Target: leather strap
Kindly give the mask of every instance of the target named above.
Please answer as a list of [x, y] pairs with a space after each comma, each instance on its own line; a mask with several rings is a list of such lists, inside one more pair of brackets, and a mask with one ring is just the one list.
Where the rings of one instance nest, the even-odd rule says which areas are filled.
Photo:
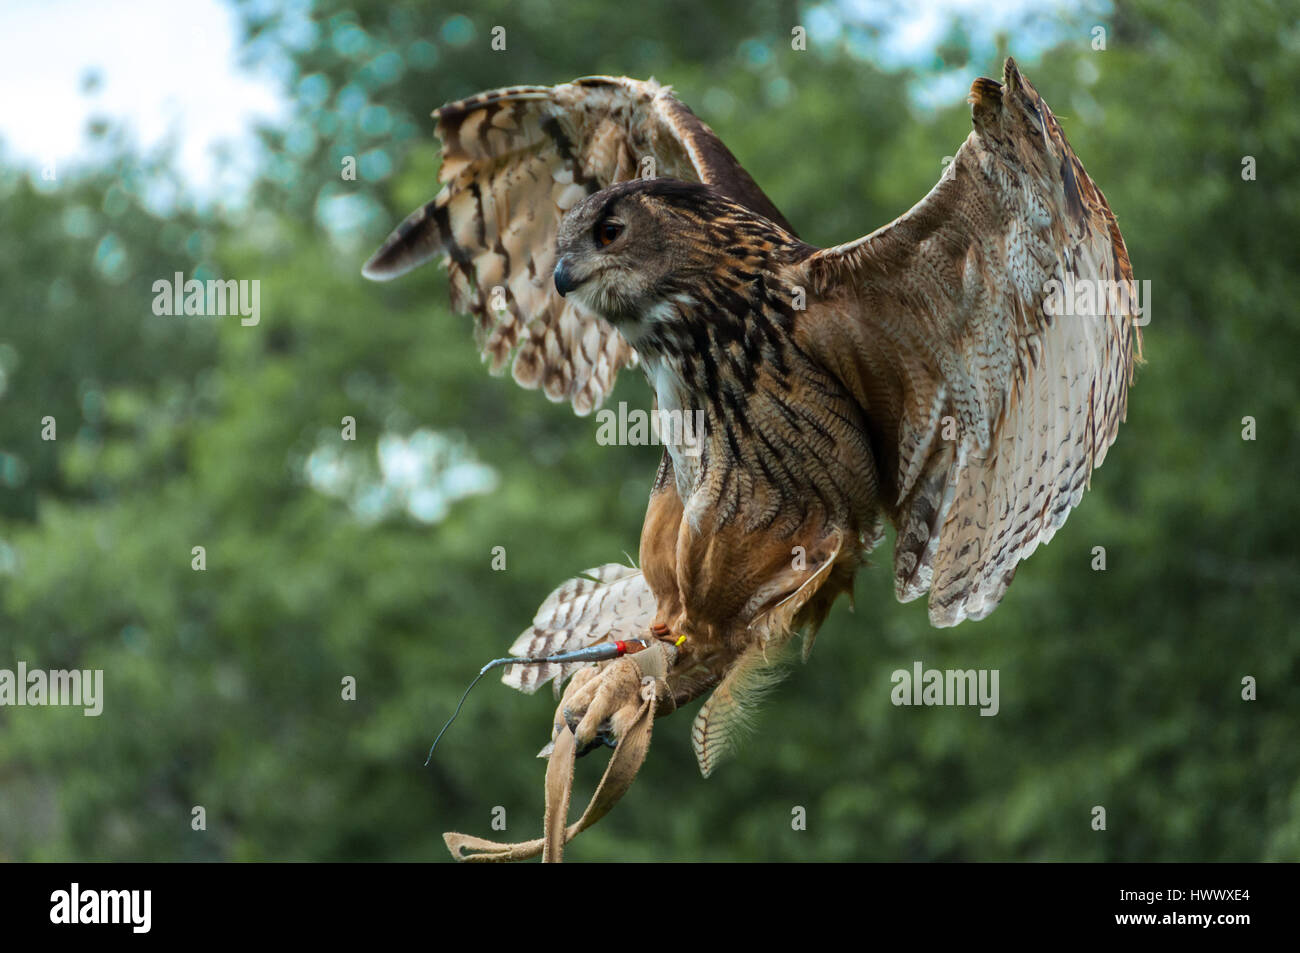
[[643, 674], [641, 688], [641, 704], [633, 721], [619, 740], [593, 797], [579, 820], [565, 828], [570, 804], [576, 753], [574, 734], [562, 718], [547, 768], [545, 786], [544, 832], [543, 838], [513, 843], [496, 842], [455, 832], [444, 833], [444, 840], [454, 859], [463, 862], [509, 862], [529, 859], [541, 855], [543, 862], [561, 862], [564, 845], [606, 815], [627, 791], [643, 763], [648, 751], [656, 712], [662, 698], [672, 707], [672, 692], [660, 672], [665, 673], [672, 661], [665, 657], [671, 649], [660, 644], [632, 656], [640, 665]]

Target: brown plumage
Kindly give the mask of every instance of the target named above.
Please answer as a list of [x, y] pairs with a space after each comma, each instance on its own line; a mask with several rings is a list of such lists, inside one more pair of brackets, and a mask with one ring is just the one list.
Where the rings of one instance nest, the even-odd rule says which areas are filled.
[[[890, 521], [899, 529], [894, 558], [897, 596], [905, 602], [928, 592], [930, 620], [939, 627], [984, 617], [997, 606], [1020, 563], [1060, 528], [1117, 434], [1140, 340], [1128, 298], [1105, 301], [1094, 315], [1054, 315], [1048, 306], [1052, 281], [1131, 283], [1131, 266], [1113, 214], [1073, 153], [1049, 108], [1008, 59], [1002, 83], [981, 79], [971, 88], [973, 130], [930, 193], [901, 218], [854, 242], [823, 250], [804, 244], [707, 126], [657, 84], [605, 78], [487, 93], [435, 112], [443, 145], [442, 193], [398, 228], [367, 266], [366, 274], [386, 279], [441, 253], [450, 267], [453, 302], [474, 314], [494, 369], [515, 350], [514, 377], [585, 414], [601, 402], [620, 367], [639, 361], [661, 410], [701, 411], [706, 424], [698, 447], [668, 446], [652, 491], [636, 569], [610, 563], [552, 593], [512, 653], [554, 652], [652, 633], [680, 644], [668, 681], [679, 705], [712, 689], [691, 734], [702, 773], [713, 771], [790, 637], [803, 631], [805, 648]], [[620, 659], [574, 680], [563, 704], [581, 746], [618, 725], [637, 700], [598, 690]], [[515, 666], [504, 681], [527, 692], [566, 670]], [[495, 285], [508, 290], [498, 312], [487, 306]], [[636, 178], [652, 156], [657, 178]]]

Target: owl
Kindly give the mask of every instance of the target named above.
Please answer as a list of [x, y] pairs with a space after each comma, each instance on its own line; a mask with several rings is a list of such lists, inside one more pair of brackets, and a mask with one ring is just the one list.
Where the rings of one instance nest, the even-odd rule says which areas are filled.
[[[927, 196], [898, 219], [848, 243], [821, 249], [804, 242], [716, 135], [663, 85], [596, 76], [553, 87], [510, 87], [444, 106], [434, 113], [442, 146], [441, 193], [403, 221], [363, 269], [370, 279], [390, 279], [436, 257], [447, 264], [452, 306], [471, 315], [489, 367], [586, 415], [599, 406], [622, 368], [640, 368], [660, 418], [699, 422], [669, 438], [649, 498], [636, 565], [612, 563], [586, 571], [552, 592], [510, 654], [541, 657], [603, 643], [662, 648], [654, 677], [661, 715], [707, 694], [690, 734], [700, 770], [707, 777], [730, 750], [784, 649], [799, 635], [805, 660], [822, 621], [892, 523], [894, 591], [903, 603], [928, 595], [929, 620], [940, 627], [983, 618], [1001, 602], [1020, 564], [1063, 525], [1117, 435], [1141, 342], [1129, 258], [1116, 220], [1046, 104], [1009, 58], [1001, 82], [979, 78], [971, 87], [972, 130]], [[641, 710], [645, 666], [632, 655], [598, 663], [514, 664], [503, 681], [525, 692], [570, 678], [551, 735], [570, 733], [578, 753], [618, 741]], [[1079, 286], [1094, 289], [1081, 312], [1068, 295]]]

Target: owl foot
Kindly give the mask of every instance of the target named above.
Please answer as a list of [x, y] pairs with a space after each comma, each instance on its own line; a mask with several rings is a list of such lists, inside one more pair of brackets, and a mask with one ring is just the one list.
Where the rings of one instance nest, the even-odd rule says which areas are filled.
[[673, 694], [664, 678], [676, 652], [672, 646], [656, 644], [645, 650], [602, 665], [580, 669], [570, 682], [556, 711], [553, 738], [566, 725], [574, 732], [578, 757], [602, 746], [614, 747], [635, 719], [641, 707], [643, 687], [653, 687], [658, 697], [657, 714], [667, 714], [675, 708]]

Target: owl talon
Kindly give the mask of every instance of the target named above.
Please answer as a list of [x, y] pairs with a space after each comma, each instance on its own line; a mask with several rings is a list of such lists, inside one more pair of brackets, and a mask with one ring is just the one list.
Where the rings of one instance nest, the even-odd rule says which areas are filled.
[[561, 725], [566, 725], [574, 733], [578, 754], [582, 755], [603, 746], [615, 747], [625, 728], [632, 722], [641, 706], [641, 689], [642, 673], [634, 658], [623, 658], [603, 666], [582, 671], [574, 679], [565, 693], [555, 719], [558, 733]]
[[585, 745], [576, 751], [575, 757], [582, 757], [602, 747], [614, 748], [617, 746], [617, 742], [609, 731], [603, 730], [597, 734], [598, 735]]
[[591, 738], [584, 742], [580, 730], [586, 712], [574, 712], [566, 706], [563, 713], [564, 717], [564, 723], [555, 725], [556, 734], [565, 724], [574, 733], [578, 743], [578, 749], [575, 756], [581, 757], [601, 747], [616, 748], [617, 739], [613, 732], [611, 724], [609, 719], [602, 721]]
[[600, 747], [616, 748], [626, 731], [635, 721], [650, 693], [659, 695], [659, 714], [666, 714], [675, 708], [674, 696], [665, 679], [678, 652], [672, 644], [657, 643], [652, 648], [605, 663], [580, 669], [567, 686], [553, 719], [553, 742], [566, 726], [574, 734], [577, 756], [582, 756]]

